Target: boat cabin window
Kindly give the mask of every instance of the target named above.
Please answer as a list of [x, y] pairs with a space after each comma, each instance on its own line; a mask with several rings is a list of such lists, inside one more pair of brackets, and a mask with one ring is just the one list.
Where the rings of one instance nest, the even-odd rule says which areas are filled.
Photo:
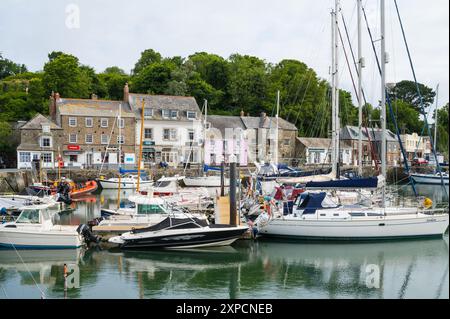
[[157, 181], [156, 187], [167, 187], [169, 186], [171, 182], [169, 181], [159, 181], [158, 183]]
[[16, 223], [31, 224], [38, 224], [40, 223], [39, 214], [39, 210], [35, 209], [26, 209], [28, 210], [23, 210], [22, 212], [16, 221]]
[[364, 217], [367, 215], [364, 213], [350, 213], [348, 214], [352, 217]]
[[164, 214], [165, 212], [165, 211], [160, 205], [144, 204], [138, 204], [138, 214]]

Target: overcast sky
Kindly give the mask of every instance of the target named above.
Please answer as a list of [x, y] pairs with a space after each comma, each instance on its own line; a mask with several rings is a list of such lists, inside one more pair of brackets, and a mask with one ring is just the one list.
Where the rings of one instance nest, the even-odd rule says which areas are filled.
[[[0, 51], [6, 57], [16, 62], [23, 63], [32, 71], [40, 70], [47, 59], [47, 54], [55, 49], [73, 54], [79, 58], [81, 63], [92, 66], [98, 71], [103, 71], [106, 67], [116, 65], [129, 72], [144, 49], [153, 48], [165, 56], [179, 55], [185, 57], [196, 52], [205, 51], [227, 57], [233, 53], [254, 55], [274, 63], [286, 58], [301, 60], [317, 71], [320, 77], [328, 79], [331, 55], [330, 12], [335, 2], [331, 0], [229, 0], [225, 1], [199, 0], [127, 0], [74, 0], [70, 1], [52, 0], [0, 0]], [[440, 106], [449, 101], [449, 2], [445, 0], [398, 0], [417, 75], [419, 81], [433, 88], [440, 82]], [[393, 0], [387, 0], [386, 26], [387, 48], [391, 58], [387, 70], [388, 83], [413, 78], [400, 32]], [[362, 77], [369, 102], [376, 104], [380, 95], [380, 82], [367, 33], [365, 28], [362, 36], [366, 39], [363, 48], [367, 66]], [[341, 4], [353, 43], [356, 51], [356, 0], [342, 0]], [[375, 37], [379, 39], [379, 0], [363, 0]], [[350, 77], [341, 51], [341, 86], [353, 93]], [[75, 4], [80, 11], [79, 28], [74, 28], [73, 7], [69, 4]]]

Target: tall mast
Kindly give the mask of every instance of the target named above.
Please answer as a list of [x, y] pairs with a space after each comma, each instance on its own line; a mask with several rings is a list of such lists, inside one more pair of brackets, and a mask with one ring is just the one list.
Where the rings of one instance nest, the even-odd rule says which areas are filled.
[[339, 41], [338, 43], [339, 35], [339, 26], [338, 13], [340, 9], [340, 0], [335, 0], [335, 7], [334, 22], [335, 26], [334, 31], [335, 35], [334, 36], [334, 44], [335, 48], [334, 50], [335, 58], [334, 56], [335, 70], [335, 103], [335, 160], [336, 160], [335, 164], [336, 168], [335, 169], [336, 177], [338, 180], [340, 175], [339, 171], [340, 153], [340, 133], [339, 102]]
[[361, 30], [362, 26], [361, 24], [362, 6], [361, 0], [357, 0], [357, 7], [358, 13], [357, 11], [358, 43], [358, 75], [359, 73], [358, 82], [358, 92], [359, 114], [359, 118], [358, 122], [359, 124], [359, 128], [358, 153], [358, 170], [360, 177], [363, 173], [362, 152], [362, 110], [363, 106], [362, 85], [362, 70], [363, 66], [362, 47], [362, 34]]
[[121, 167], [122, 149], [121, 124], [121, 117], [122, 103], [119, 103], [119, 114], [118, 118], [119, 134], [119, 168]]
[[278, 164], [279, 156], [278, 158], [279, 146], [279, 117], [280, 99], [280, 92], [278, 89], [277, 94], [277, 103], [276, 122], [275, 141], [275, 151], [274, 155], [275, 159], [275, 163]]
[[332, 176], [336, 176], [337, 172], [336, 166], [337, 160], [335, 151], [337, 146], [335, 142], [336, 142], [335, 136], [336, 128], [335, 113], [336, 107], [335, 74], [336, 74], [335, 67], [336, 67], [335, 60], [335, 48], [336, 50], [335, 44], [336, 40], [335, 35], [335, 12], [333, 9], [331, 12], [331, 36], [332, 44], [331, 51], [332, 55], [331, 74], [331, 88], [332, 110], [332, 137], [331, 135], [332, 143], [331, 159], [332, 161]]
[[[386, 59], [385, 36], [385, 0], [381, 0], [381, 27], [380, 25], [381, 33], [381, 108], [382, 110], [381, 114], [382, 136], [382, 153], [381, 151], [382, 173], [383, 176], [386, 180], [387, 174], [387, 159], [386, 154], [387, 150], [386, 131]], [[382, 204], [385, 208], [385, 187], [383, 187], [383, 199]]]
[[[203, 142], [203, 157], [202, 161], [204, 167], [205, 164], [206, 154], [206, 149], [207, 131], [207, 114], [208, 106], [208, 102], [205, 98], [204, 103], [205, 113], [203, 129], [204, 133]], [[202, 166], [203, 176], [206, 176], [205, 170]]]
[[[437, 149], [437, 136], [438, 118], [438, 107], [439, 89], [439, 85], [438, 83], [436, 90], [436, 103], [435, 120], [435, 126], [434, 139], [434, 143], [433, 143], [436, 149]], [[439, 159], [435, 158], [436, 162], [436, 167], [438, 164], [438, 160]]]

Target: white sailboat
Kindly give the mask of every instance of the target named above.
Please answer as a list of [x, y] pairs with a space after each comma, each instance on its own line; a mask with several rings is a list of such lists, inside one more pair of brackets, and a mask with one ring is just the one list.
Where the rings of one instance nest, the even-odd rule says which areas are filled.
[[[304, 194], [298, 198], [293, 210], [287, 215], [273, 215], [263, 214], [255, 221], [260, 235], [266, 236], [287, 237], [332, 240], [374, 240], [419, 237], [442, 237], [448, 227], [449, 221], [449, 215], [444, 210], [440, 210], [415, 207], [398, 207], [392, 206], [386, 207], [385, 198], [385, 187], [383, 184], [383, 199], [381, 203], [381, 207], [360, 205], [344, 206], [336, 204], [326, 192]], [[384, 18], [385, 0], [381, 0], [381, 59], [382, 71], [381, 75], [382, 111], [382, 127], [383, 131], [382, 144], [382, 174], [386, 177], [386, 105], [385, 72], [386, 57], [385, 50], [385, 22]], [[336, 7], [333, 13], [335, 40], [333, 47], [336, 47], [338, 22], [337, 15], [339, 11], [339, 0], [336, 0]], [[361, 1], [358, 0], [358, 18], [361, 14]], [[335, 60], [337, 51], [335, 48], [333, 56]], [[333, 110], [333, 115], [336, 115], [336, 110]]]
[[[411, 177], [416, 184], [437, 185], [449, 185], [449, 174], [444, 172], [438, 172], [433, 174], [425, 174], [411, 173]], [[437, 148], [437, 133], [438, 111], [438, 100], [439, 84], [436, 90], [436, 107], [435, 124], [434, 141], [433, 145]], [[436, 168], [438, 167], [439, 163], [438, 157], [434, 159]]]

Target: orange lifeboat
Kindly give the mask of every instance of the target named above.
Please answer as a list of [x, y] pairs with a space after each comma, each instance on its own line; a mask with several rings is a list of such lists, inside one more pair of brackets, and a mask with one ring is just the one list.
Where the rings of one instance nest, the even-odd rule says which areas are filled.
[[73, 198], [79, 197], [84, 195], [89, 194], [97, 190], [98, 186], [97, 182], [92, 180], [93, 181], [88, 181], [84, 183], [80, 184], [70, 183], [71, 188], [70, 191], [70, 196]]

